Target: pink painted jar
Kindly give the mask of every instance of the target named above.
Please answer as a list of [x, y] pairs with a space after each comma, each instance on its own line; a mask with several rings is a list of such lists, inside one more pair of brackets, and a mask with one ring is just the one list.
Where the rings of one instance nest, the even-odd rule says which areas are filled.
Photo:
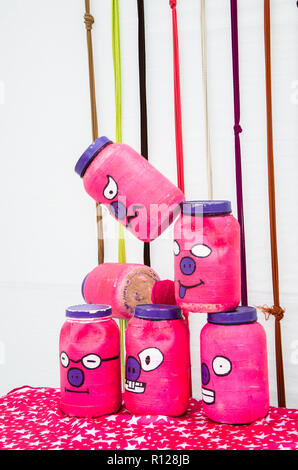
[[175, 291], [176, 303], [182, 308], [191, 312], [217, 312], [234, 310], [240, 304], [241, 288], [240, 265], [240, 229], [238, 221], [231, 215], [231, 203], [227, 201], [186, 201], [181, 204], [181, 215], [175, 224], [174, 231], [174, 253]]
[[61, 387], [60, 408], [66, 415], [89, 418], [117, 412], [121, 406], [120, 346], [120, 338], [119, 329], [116, 323], [111, 317], [111, 309], [109, 305], [80, 305], [69, 307], [66, 311], [66, 320], [61, 329], [59, 346], [60, 360], [60, 383]]
[[91, 144], [77, 162], [75, 170], [83, 179], [84, 186], [87, 192], [96, 202], [104, 204], [115, 218], [140, 240], [147, 242], [154, 240], [169, 226], [180, 211], [179, 203], [184, 200], [184, 194], [144, 158], [129, 146], [121, 143], [113, 143], [106, 137], [101, 137]]
[[179, 307], [171, 305], [156, 305], [138, 305], [135, 309], [134, 317], [129, 321], [126, 332], [126, 357], [124, 402], [127, 408], [131, 413], [143, 415], [149, 414], [175, 416], [182, 415], [187, 410], [189, 397], [190, 372], [189, 331]]
[[151, 295], [154, 284], [159, 281], [159, 277], [153, 269], [145, 265], [140, 264], [118, 263], [103, 263], [92, 270], [85, 278], [82, 285], [82, 294], [86, 303], [108, 304], [112, 306], [113, 317], [125, 319], [129, 319], [133, 315], [135, 306], [139, 304], [147, 304], [151, 303]]
[[203, 409], [208, 418], [216, 422], [230, 424], [247, 424], [264, 417], [269, 409], [269, 395], [266, 335], [264, 328], [258, 323], [256, 309], [252, 307], [238, 307], [235, 311], [226, 313], [208, 314], [208, 323], [203, 327], [200, 338], [201, 346], [201, 370]]

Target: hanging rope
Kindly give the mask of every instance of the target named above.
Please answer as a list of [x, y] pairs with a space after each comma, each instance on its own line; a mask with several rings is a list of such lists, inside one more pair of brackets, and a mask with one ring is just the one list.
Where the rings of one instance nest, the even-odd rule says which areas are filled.
[[207, 67], [207, 59], [206, 36], [206, 19], [205, 4], [205, 0], [201, 0], [201, 12], [200, 16], [201, 30], [201, 46], [202, 68], [202, 76], [203, 90], [204, 100], [205, 122], [205, 131], [206, 153], [207, 183], [208, 181], [208, 199], [214, 199], [213, 183], [212, 168], [212, 163], [210, 145], [210, 133], [209, 118], [208, 95], [208, 90]]
[[175, 0], [170, 0], [169, 3], [172, 10], [172, 17], [173, 39], [173, 58], [174, 80], [174, 96], [175, 118], [175, 126], [176, 148], [177, 170], [177, 176], [178, 186], [184, 193], [184, 175], [183, 152], [182, 127], [181, 107], [180, 84], [179, 56], [178, 32], [176, 7], [177, 1]]
[[[178, 30], [177, 19], [177, 12], [176, 10], [177, 0], [168, 0], [172, 11], [172, 20], [173, 42], [173, 61], [174, 83], [174, 100], [175, 122], [176, 153], [177, 171], [177, 177], [178, 187], [185, 193], [184, 178], [183, 146], [182, 129], [181, 102], [180, 83], [179, 54]], [[183, 313], [186, 323], [189, 329], [189, 312], [183, 309]], [[192, 395], [192, 381], [190, 375], [190, 395]]]
[[[139, 82], [140, 104], [140, 121], [141, 143], [141, 153], [148, 161], [148, 146], [147, 123], [147, 107], [146, 84], [146, 63], [145, 40], [145, 32], [144, 9], [144, 4], [143, 0], [137, 0], [138, 16], [138, 47], [139, 69]], [[143, 254], [144, 260], [144, 264], [150, 266], [150, 243], [144, 243], [144, 249]]]
[[[90, 95], [91, 113], [92, 135], [93, 141], [98, 138], [98, 126], [97, 115], [96, 100], [95, 87], [94, 64], [93, 56], [92, 39], [92, 26], [94, 22], [94, 18], [90, 13], [90, 0], [85, 0], [85, 7], [84, 22], [86, 27], [87, 43], [88, 56], [89, 78]], [[96, 204], [97, 226], [98, 252], [98, 264], [104, 263], [104, 237], [103, 232], [102, 213], [102, 209], [100, 204]]]
[[[120, 38], [119, 15], [119, 0], [112, 0], [112, 41], [113, 59], [114, 69], [115, 91], [116, 120], [116, 142], [122, 142], [122, 106], [121, 83], [121, 69]], [[118, 262], [126, 262], [125, 246], [124, 235], [124, 228], [120, 223], [119, 225], [118, 257]]]
[[240, 226], [240, 243], [241, 265], [241, 297], [242, 305], [247, 305], [247, 283], [246, 262], [245, 239], [244, 217], [243, 206], [242, 170], [241, 169], [241, 155], [240, 138], [239, 134], [243, 131], [240, 125], [240, 102], [239, 79], [239, 64], [238, 41], [238, 23], [237, 0], [230, 0], [231, 22], [232, 53], [233, 75], [234, 108], [234, 129], [235, 151], [236, 186], [238, 219]]
[[[112, 0], [112, 40], [113, 60], [114, 70], [115, 92], [116, 122], [116, 142], [122, 142], [122, 105], [121, 82], [121, 60], [120, 37], [119, 14], [119, 0]], [[120, 329], [121, 355], [122, 386], [124, 390], [125, 368], [125, 332], [128, 321], [120, 319], [119, 321]], [[118, 261], [125, 263], [126, 261], [124, 230], [123, 226], [119, 223], [118, 257]]]
[[272, 112], [272, 99], [271, 76], [271, 42], [270, 38], [271, 34], [270, 19], [270, 0], [264, 0], [264, 33], [265, 55], [266, 98], [267, 135], [267, 151], [268, 173], [268, 186], [269, 206], [270, 228], [271, 254], [272, 280], [273, 290], [274, 305], [271, 309], [266, 306], [261, 308], [266, 314], [275, 316], [275, 342], [276, 364], [278, 403], [279, 407], [286, 407], [283, 362], [280, 321], [283, 317], [284, 311], [280, 306], [279, 285], [278, 258], [276, 220], [275, 193], [274, 158], [273, 149], [273, 135]]

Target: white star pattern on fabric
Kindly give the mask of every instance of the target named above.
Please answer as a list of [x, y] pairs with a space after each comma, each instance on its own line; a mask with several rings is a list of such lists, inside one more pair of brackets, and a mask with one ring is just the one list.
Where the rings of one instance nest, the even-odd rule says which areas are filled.
[[136, 437], [135, 439], [138, 443], [139, 446], [142, 442], [146, 442], [146, 439], [142, 436], [140, 437]]
[[137, 424], [137, 423], [140, 418], [141, 417], [133, 416], [132, 417], [128, 422], [128, 424], [132, 425]]
[[98, 431], [99, 433], [99, 430], [97, 430], [94, 428], [92, 429], [87, 429], [86, 431], [86, 435], [90, 435], [95, 436]]
[[125, 447], [125, 450], [135, 450], [136, 448], [136, 447], [134, 444], [133, 446], [129, 444], [127, 445], [129, 446]]
[[202, 403], [192, 399], [190, 403], [189, 411], [184, 416], [177, 418], [162, 416], [137, 416], [129, 414], [125, 407], [117, 414], [91, 419], [68, 417], [62, 414], [59, 409], [59, 390], [44, 387], [43, 389], [27, 389], [21, 393], [15, 392], [0, 398], [0, 449], [55, 449], [78, 450], [82, 449], [125, 450], [150, 449], [168, 450], [225, 449], [233, 450], [240, 449], [274, 449], [285, 450], [298, 448], [298, 410], [289, 410], [282, 408], [271, 408], [267, 417], [249, 425], [241, 426], [233, 426], [216, 424], [210, 421], [204, 414], [202, 410]]

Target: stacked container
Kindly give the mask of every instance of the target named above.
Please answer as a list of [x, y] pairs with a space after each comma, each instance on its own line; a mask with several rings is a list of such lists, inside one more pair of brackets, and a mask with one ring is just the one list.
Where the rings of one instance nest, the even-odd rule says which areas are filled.
[[84, 186], [88, 194], [97, 202], [105, 205], [113, 217], [139, 239], [145, 242], [153, 241], [170, 225], [180, 212], [179, 204], [184, 200], [184, 194], [144, 158], [129, 146], [121, 143], [114, 143], [104, 136], [99, 138], [89, 146], [77, 162], [75, 170], [83, 179]]
[[59, 346], [60, 364], [60, 381], [61, 387], [60, 408], [66, 415], [81, 417], [94, 417], [117, 412], [121, 406], [120, 350], [120, 338], [119, 329], [116, 323], [111, 317], [111, 306], [89, 304], [69, 307], [66, 311], [66, 320], [61, 329]]
[[208, 321], [201, 333], [201, 370], [203, 409], [209, 418], [219, 423], [238, 424], [249, 423], [268, 414], [269, 403], [266, 336], [264, 329], [257, 321], [256, 309], [249, 307], [238, 307], [241, 295], [240, 256], [240, 230], [238, 221], [231, 215], [231, 203], [227, 201], [186, 201], [181, 204], [181, 215], [175, 224], [174, 233], [175, 296], [177, 304], [189, 312], [208, 312]]
[[[150, 305], [152, 288], [159, 278], [152, 269], [142, 265], [107, 263], [99, 266], [86, 276], [82, 286], [82, 292], [86, 302], [112, 305], [114, 317], [130, 318], [126, 333], [125, 403], [128, 410], [136, 414], [162, 414], [176, 417], [186, 412], [190, 393], [190, 366], [189, 331], [181, 311], [208, 312], [208, 321], [201, 333], [201, 358], [203, 409], [210, 419], [219, 423], [238, 424], [249, 423], [266, 415], [269, 405], [266, 337], [264, 329], [257, 321], [256, 309], [249, 307], [239, 307], [241, 294], [240, 257], [240, 226], [231, 213], [231, 202], [223, 200], [203, 201], [185, 201], [181, 191], [129, 146], [101, 137], [89, 146], [76, 164], [75, 170], [82, 178], [87, 193], [99, 203], [105, 204], [113, 216], [140, 240], [147, 242], [154, 240], [170, 225], [181, 210], [181, 215], [175, 224], [174, 235], [175, 305]], [[117, 411], [121, 404], [119, 344], [119, 330], [111, 317], [111, 307], [99, 305], [68, 308], [66, 322], [62, 329], [60, 340], [61, 382], [61, 409], [67, 414], [79, 416], [96, 416]]]
[[243, 424], [250, 423], [266, 415], [269, 408], [269, 397], [266, 334], [264, 329], [257, 321], [256, 309], [252, 307], [238, 307], [235, 311], [215, 314], [208, 314], [208, 322], [203, 328], [200, 336], [201, 358], [201, 370], [203, 409], [210, 419], [217, 422], [232, 424]]
[[231, 203], [227, 201], [186, 201], [181, 204], [181, 215], [175, 224], [174, 231], [174, 257], [176, 302], [182, 308], [192, 312], [217, 312], [233, 310], [239, 305], [240, 299], [240, 230], [238, 222], [231, 213]]
[[189, 332], [180, 308], [172, 305], [140, 305], [136, 306], [134, 317], [129, 321], [126, 333], [126, 357], [124, 402], [127, 408], [132, 414], [159, 414], [171, 416], [178, 416], [184, 413], [187, 409], [190, 391], [190, 367]]

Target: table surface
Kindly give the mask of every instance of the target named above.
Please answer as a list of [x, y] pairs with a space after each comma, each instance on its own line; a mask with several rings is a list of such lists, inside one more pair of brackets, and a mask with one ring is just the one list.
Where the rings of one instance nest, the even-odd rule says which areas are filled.
[[191, 399], [189, 409], [183, 417], [171, 418], [164, 416], [140, 416], [132, 415], [123, 407], [120, 413], [93, 419], [66, 417], [58, 408], [59, 390], [51, 388], [30, 388], [25, 386], [0, 398], [0, 449], [71, 449], [76, 450], [85, 449], [136, 450], [140, 449], [169, 450], [222, 450], [249, 449], [253, 450], [290, 449], [298, 449], [298, 410], [271, 407], [266, 417], [252, 424], [239, 426], [216, 424], [210, 421], [202, 412], [202, 402]]

